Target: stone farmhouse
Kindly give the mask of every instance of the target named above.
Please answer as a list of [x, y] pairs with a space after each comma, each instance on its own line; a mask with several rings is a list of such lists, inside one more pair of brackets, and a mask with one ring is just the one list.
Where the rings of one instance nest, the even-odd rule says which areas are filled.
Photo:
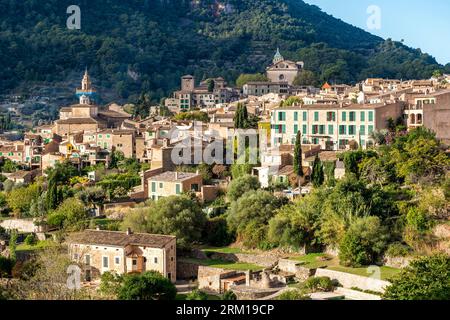
[[176, 237], [164, 235], [157, 235], [141, 233], [134, 233], [129, 229], [125, 232], [93, 230], [87, 230], [72, 235], [69, 240], [69, 253], [72, 260], [83, 265], [83, 269], [85, 280], [89, 281], [99, 276], [105, 272], [114, 272], [118, 274], [137, 273], [153, 270], [159, 272], [173, 282], [176, 282]]

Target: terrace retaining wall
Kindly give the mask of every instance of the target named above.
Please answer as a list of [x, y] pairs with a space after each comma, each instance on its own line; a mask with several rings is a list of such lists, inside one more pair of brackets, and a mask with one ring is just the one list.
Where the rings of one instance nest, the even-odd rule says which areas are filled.
[[390, 285], [390, 282], [378, 279], [361, 276], [327, 269], [317, 269], [315, 275], [317, 277], [328, 277], [332, 280], [336, 280], [345, 288], [351, 289], [352, 288], [358, 288], [362, 290], [367, 290], [379, 292], [384, 293], [386, 287]]

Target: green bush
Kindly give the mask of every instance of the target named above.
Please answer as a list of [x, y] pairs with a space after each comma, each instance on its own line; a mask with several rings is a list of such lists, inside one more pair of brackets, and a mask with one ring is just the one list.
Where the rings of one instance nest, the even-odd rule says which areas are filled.
[[208, 296], [205, 292], [198, 290], [193, 290], [192, 292], [187, 295], [186, 300], [208, 300]]
[[155, 271], [149, 271], [142, 274], [128, 274], [123, 277], [123, 281], [118, 291], [118, 299], [123, 300], [174, 300], [176, 296], [176, 287], [170, 280], [159, 273]]
[[99, 288], [99, 292], [103, 295], [104, 295], [108, 297], [117, 297], [119, 291], [123, 281], [123, 277], [114, 273], [110, 272], [106, 272], [102, 274], [101, 278], [101, 282]]
[[411, 252], [411, 248], [409, 246], [396, 242], [398, 243], [393, 243], [389, 245], [385, 253], [386, 256], [391, 257], [404, 257], [408, 256]]
[[309, 279], [304, 283], [304, 287], [312, 292], [320, 291], [323, 292], [328, 292], [333, 291], [334, 287], [333, 283], [329, 277], [313, 277]]
[[233, 291], [229, 290], [225, 292], [222, 296], [222, 300], [224, 300], [228, 301], [237, 300], [237, 296], [236, 295]]
[[261, 187], [258, 178], [255, 176], [248, 175], [244, 175], [235, 179], [230, 183], [227, 194], [227, 198], [231, 201], [235, 201], [242, 197], [246, 192], [259, 189]]
[[415, 230], [419, 232], [427, 232], [432, 226], [432, 222], [429, 218], [426, 212], [423, 210], [413, 207], [414, 208], [410, 208], [408, 212], [406, 217], [407, 223], [410, 226]]
[[384, 299], [393, 300], [450, 300], [450, 257], [444, 254], [437, 254], [430, 257], [425, 257], [419, 258], [411, 262], [409, 266], [402, 270], [400, 274], [396, 276], [391, 280], [392, 284], [386, 290], [383, 296]]
[[278, 295], [278, 300], [311, 300], [311, 298], [299, 289], [292, 289], [294, 290], [289, 290], [285, 292], [283, 292], [279, 297]]
[[350, 226], [340, 243], [339, 248], [339, 259], [341, 264], [345, 266], [358, 267], [375, 263], [378, 258], [385, 249], [387, 235], [385, 230], [381, 225], [380, 218], [371, 216], [372, 217], [357, 218]]
[[209, 245], [220, 247], [229, 245], [234, 239], [233, 233], [229, 230], [226, 218], [224, 217], [216, 217], [209, 219], [207, 219], [203, 233], [204, 233], [203, 237]]
[[36, 238], [33, 234], [29, 234], [29, 236], [28, 234], [24, 241], [26, 245], [27, 245], [31, 246], [36, 244], [37, 242]]

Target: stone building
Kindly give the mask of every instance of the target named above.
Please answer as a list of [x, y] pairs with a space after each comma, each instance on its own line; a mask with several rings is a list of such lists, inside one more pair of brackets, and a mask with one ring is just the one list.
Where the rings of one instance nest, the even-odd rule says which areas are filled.
[[273, 59], [273, 63], [268, 67], [266, 71], [267, 77], [269, 81], [274, 83], [278, 82], [282, 83], [286, 83], [289, 85], [293, 85], [295, 78], [299, 75], [302, 70], [304, 66], [304, 62], [294, 62], [289, 60], [285, 60], [278, 49]]
[[267, 81], [248, 82], [243, 87], [243, 94], [246, 96], [261, 96], [269, 94], [291, 95], [294, 89], [293, 84], [295, 79], [301, 72], [304, 66], [304, 62], [294, 62], [283, 58], [278, 48], [271, 65], [267, 67], [266, 71]]
[[202, 188], [203, 184], [203, 180], [201, 175], [197, 173], [193, 173], [177, 172], [168, 171], [157, 175], [153, 176], [148, 179], [148, 197], [154, 200], [158, 200], [159, 198], [166, 197], [174, 195], [180, 195], [187, 192], [191, 191], [196, 192], [200, 192]]
[[223, 104], [228, 103], [238, 98], [238, 92], [231, 88], [227, 87], [227, 84], [223, 78], [213, 78], [202, 81], [197, 87], [195, 84], [195, 78], [190, 75], [186, 75], [181, 78], [181, 90], [174, 92], [173, 97], [165, 100], [165, 106], [167, 107], [173, 112], [187, 111], [194, 107], [207, 108], [212, 108], [219, 104]]
[[407, 125], [409, 129], [420, 127], [425, 127], [435, 132], [438, 139], [442, 140], [445, 144], [450, 144], [450, 90], [443, 90], [438, 92], [421, 94], [419, 93], [411, 94], [408, 100], [408, 104], [405, 109], [405, 116], [407, 120]]
[[76, 93], [79, 98], [79, 103], [71, 106], [60, 108], [60, 119], [56, 121], [53, 130], [53, 132], [61, 136], [63, 136], [77, 132], [93, 132], [107, 128], [118, 128], [127, 119], [131, 118], [131, 115], [115, 110], [113, 105], [106, 108], [101, 108], [93, 103], [96, 92], [92, 87], [90, 78], [86, 69], [86, 71], [82, 80], [82, 88], [76, 90]]
[[396, 119], [403, 116], [404, 102], [398, 100], [397, 102], [373, 104], [351, 104], [317, 105], [319, 104], [287, 107], [281, 107], [272, 111], [271, 120], [271, 134], [273, 146], [278, 146], [282, 144], [294, 144], [296, 138], [297, 132], [301, 132], [303, 139], [303, 143], [310, 144], [320, 145], [322, 150], [339, 150], [348, 149], [350, 141], [354, 141], [364, 148], [373, 144], [371, 133], [375, 130], [387, 129], [387, 121], [389, 118]]
[[176, 237], [164, 235], [157, 235], [142, 233], [133, 233], [129, 229], [125, 232], [91, 230], [87, 230], [72, 235], [69, 240], [69, 252], [71, 259], [84, 265], [84, 274], [87, 281], [97, 277], [105, 272], [114, 272], [118, 274], [136, 273], [140, 273], [152, 270], [160, 272], [164, 276], [174, 282], [176, 281]]

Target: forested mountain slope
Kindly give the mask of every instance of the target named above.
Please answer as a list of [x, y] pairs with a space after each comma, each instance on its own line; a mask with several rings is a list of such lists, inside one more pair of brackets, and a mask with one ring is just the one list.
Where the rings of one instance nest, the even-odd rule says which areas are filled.
[[[232, 83], [240, 73], [262, 72], [278, 46], [286, 58], [305, 61], [305, 67], [314, 72], [319, 81], [354, 82], [368, 77], [411, 78], [428, 78], [435, 69], [444, 69], [429, 55], [389, 40], [384, 40], [343, 22], [300, 0], [126, 0], [0, 0], [0, 94], [19, 87], [26, 88], [29, 83], [44, 82], [53, 85], [72, 78], [75, 70], [78, 75], [87, 65], [96, 82], [96, 87], [113, 89], [119, 98], [127, 99], [142, 92], [149, 93], [155, 101], [179, 86], [179, 77], [184, 74], [194, 74], [198, 80], [211, 76], [222, 76]], [[68, 30], [66, 26], [67, 15], [66, 8], [75, 3], [81, 7], [81, 30]]]

